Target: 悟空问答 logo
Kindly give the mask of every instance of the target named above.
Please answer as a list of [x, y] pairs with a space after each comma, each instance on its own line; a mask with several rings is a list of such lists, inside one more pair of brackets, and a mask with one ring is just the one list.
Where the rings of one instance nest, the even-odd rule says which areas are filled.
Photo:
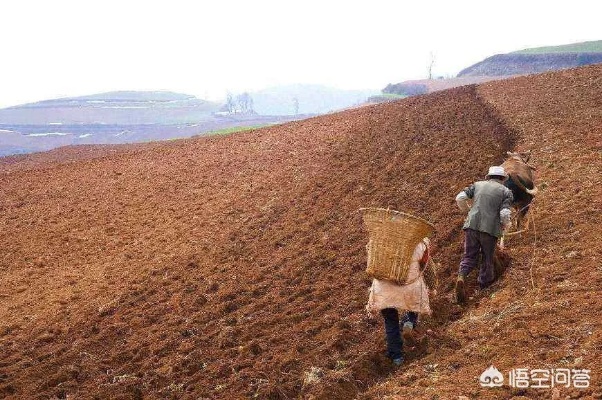
[[481, 386], [490, 388], [495, 387], [501, 387], [504, 382], [504, 378], [501, 372], [492, 365], [484, 371], [480, 376], [479, 381]]

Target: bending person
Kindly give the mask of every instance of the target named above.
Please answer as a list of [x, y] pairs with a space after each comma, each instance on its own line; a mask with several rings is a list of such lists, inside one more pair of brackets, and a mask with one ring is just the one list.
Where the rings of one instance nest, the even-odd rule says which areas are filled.
[[[482, 255], [482, 264], [479, 269], [478, 282], [481, 289], [488, 287], [495, 280], [494, 265], [494, 253], [497, 242], [502, 233], [510, 223], [511, 207], [513, 197], [512, 192], [502, 184], [507, 177], [503, 167], [499, 166], [491, 166], [489, 170], [485, 181], [478, 181], [461, 191], [456, 197], [456, 201], [460, 209], [468, 213], [463, 228], [465, 236], [464, 254], [460, 263], [458, 275], [456, 282], [456, 296], [459, 303], [466, 302], [465, 281], [468, 274], [478, 265], [479, 255]], [[468, 205], [467, 199], [472, 199], [472, 207]]]

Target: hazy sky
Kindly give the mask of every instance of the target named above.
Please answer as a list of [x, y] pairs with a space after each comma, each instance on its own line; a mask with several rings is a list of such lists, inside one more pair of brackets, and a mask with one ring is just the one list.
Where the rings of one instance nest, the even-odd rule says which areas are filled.
[[425, 78], [431, 52], [435, 60], [433, 71], [437, 75], [454, 75], [462, 69], [491, 55], [532, 47], [602, 39], [602, 2], [598, 0], [544, 1], [535, 0], [475, 1], [390, 1], [380, 0], [350, 1], [308, 0], [298, 1], [210, 0], [186, 1], [182, 0], [146, 1], [120, 0], [1, 0], [0, 107], [52, 98], [82, 95], [117, 90], [169, 90], [212, 99], [223, 98], [227, 91], [255, 90], [274, 85], [294, 83], [315, 83], [350, 89], [381, 89], [389, 83]]

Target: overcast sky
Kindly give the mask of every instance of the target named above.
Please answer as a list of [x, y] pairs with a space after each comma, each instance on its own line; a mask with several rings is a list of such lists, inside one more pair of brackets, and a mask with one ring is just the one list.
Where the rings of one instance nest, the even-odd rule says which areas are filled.
[[176, 0], [152, 1], [114, 0], [1, 0], [0, 5], [0, 55], [0, 107], [54, 98], [98, 93], [116, 90], [168, 90], [213, 99], [224, 98], [227, 91], [236, 92], [292, 83], [313, 83], [348, 89], [381, 89], [389, 83], [426, 78], [431, 53], [435, 58], [434, 74], [448, 76], [491, 55], [532, 47], [602, 39], [602, 2], [598, 0], [544, 1], [535, 0], [475, 1], [395, 1], [375, 0], [353, 1], [305, 0], [301, 1], [207, 0], [190, 1]]

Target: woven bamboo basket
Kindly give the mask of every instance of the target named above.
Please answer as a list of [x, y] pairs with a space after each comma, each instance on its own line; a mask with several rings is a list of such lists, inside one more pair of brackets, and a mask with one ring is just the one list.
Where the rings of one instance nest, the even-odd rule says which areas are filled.
[[378, 208], [362, 208], [363, 219], [369, 233], [369, 242], [367, 247], [368, 257], [366, 272], [373, 278], [394, 281], [401, 284], [405, 283], [415, 247], [424, 237], [428, 237], [434, 230], [434, 226], [424, 219], [402, 212]]

